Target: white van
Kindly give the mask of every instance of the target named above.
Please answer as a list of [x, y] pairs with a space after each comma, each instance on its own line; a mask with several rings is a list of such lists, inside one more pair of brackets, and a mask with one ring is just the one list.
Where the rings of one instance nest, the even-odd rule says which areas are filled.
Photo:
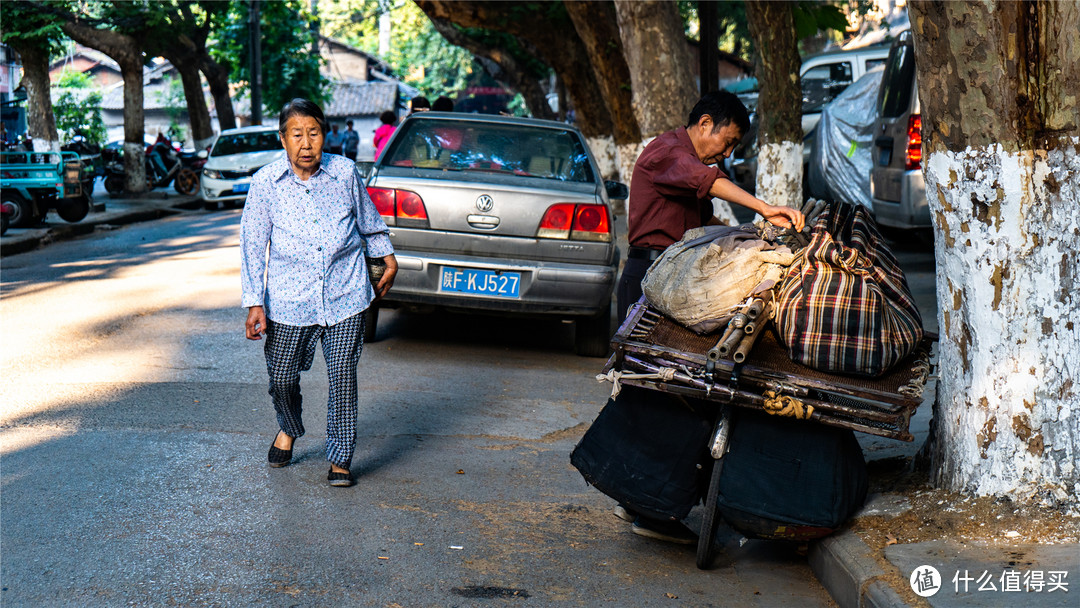
[[[802, 123], [804, 138], [804, 165], [809, 161], [809, 143], [821, 114], [821, 109], [851, 84], [876, 67], [884, 65], [889, 55], [890, 44], [883, 44], [856, 49], [829, 52], [811, 56], [805, 59], [800, 68], [800, 75], [803, 98]], [[729, 174], [733, 182], [752, 193], [755, 188], [757, 162], [756, 130], [757, 120], [752, 120], [751, 132], [744, 137], [743, 144], [732, 155]]]

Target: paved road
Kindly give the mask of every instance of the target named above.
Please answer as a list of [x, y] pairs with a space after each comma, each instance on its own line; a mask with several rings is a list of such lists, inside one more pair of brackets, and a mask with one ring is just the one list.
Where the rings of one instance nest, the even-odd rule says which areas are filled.
[[284, 469], [268, 469], [264, 456], [275, 430], [260, 347], [243, 339], [238, 289], [238, 211], [195, 212], [91, 235], [2, 259], [0, 420], [2, 584], [3, 606], [489, 606], [828, 606], [832, 603], [801, 558], [786, 545], [752, 541], [727, 553], [714, 571], [696, 570], [692, 549], [669, 546], [631, 535], [627, 525], [611, 516], [611, 501], [588, 486], [568, 463], [568, 453], [602, 406], [609, 388], [592, 379], [603, 361], [573, 356], [571, 327], [562, 324], [467, 316], [382, 314], [378, 341], [366, 346], [361, 363], [360, 440], [353, 468], [359, 484], [345, 490], [327, 487], [323, 451], [326, 385], [321, 357], [304, 380], [309, 434], [297, 442], [298, 462]]

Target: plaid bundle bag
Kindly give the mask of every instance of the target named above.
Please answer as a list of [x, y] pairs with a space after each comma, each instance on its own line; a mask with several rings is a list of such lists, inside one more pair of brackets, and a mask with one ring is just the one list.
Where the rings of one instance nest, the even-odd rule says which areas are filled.
[[818, 217], [813, 227], [811, 241], [786, 274], [777, 297], [776, 326], [791, 358], [806, 366], [826, 372], [879, 376], [911, 353], [923, 337], [921, 317], [897, 261], [885, 244], [868, 210], [860, 205], [834, 203]]

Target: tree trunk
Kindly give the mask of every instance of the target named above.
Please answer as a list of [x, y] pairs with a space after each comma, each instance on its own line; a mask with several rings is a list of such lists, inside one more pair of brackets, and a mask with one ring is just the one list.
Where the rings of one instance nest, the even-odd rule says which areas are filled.
[[931, 457], [934, 482], [956, 491], [1077, 507], [1080, 484], [1080, 301], [1076, 252], [1080, 250], [1075, 201], [1080, 200], [1080, 48], [1074, 41], [1080, 26], [1080, 7], [1074, 3], [989, 1], [984, 3], [917, 2], [909, 5], [918, 63], [927, 196], [935, 222], [940, 338], [938, 397], [934, 413]]
[[125, 191], [135, 193], [147, 191], [145, 165], [143, 64], [143, 53], [138, 41], [133, 37], [111, 30], [98, 29], [77, 21], [74, 15], [64, 15], [63, 29], [66, 34], [78, 43], [100, 51], [111, 57], [120, 67], [124, 85], [124, 124], [125, 138], [124, 147]]
[[690, 56], [676, 2], [616, 0], [615, 7], [625, 60], [629, 68], [633, 102], [632, 107], [642, 134], [646, 137], [652, 137], [685, 124], [691, 110], [700, 96], [694, 84]]
[[198, 68], [197, 59], [194, 55], [182, 54], [175, 54], [169, 51], [165, 56], [177, 69], [180, 74], [183, 86], [191, 130], [191, 136], [195, 150], [203, 149], [213, 142], [214, 134]]
[[756, 74], [760, 87], [757, 111], [758, 121], [758, 143], [756, 195], [770, 204], [801, 207], [803, 169], [802, 164], [801, 87], [798, 75], [801, 62], [798, 51], [792, 3], [755, 0], [746, 2], [746, 11], [749, 27], [756, 49]]
[[464, 27], [473, 27], [505, 32], [516, 36], [536, 49], [540, 60], [553, 68], [566, 86], [577, 116], [577, 125], [586, 137], [609, 136], [613, 131], [612, 117], [592, 70], [588, 53], [578, 36], [567, 34], [573, 31], [573, 24], [561, 7], [551, 6], [539, 17], [534, 14], [535, 10], [517, 3], [499, 2], [431, 0], [417, 0], [416, 4], [434, 21], [438, 19], [450, 21]]
[[27, 121], [28, 131], [32, 139], [34, 151], [42, 152], [59, 151], [60, 146], [50, 94], [49, 55], [47, 47], [42, 47], [13, 40], [8, 45], [19, 54], [22, 61], [24, 73], [22, 82], [27, 92]]
[[204, 52], [201, 56], [199, 68], [205, 76], [213, 98], [218, 118], [219, 128], [223, 130], [237, 128], [236, 120], [229, 85], [229, 68], [213, 60]]
[[535, 118], [554, 119], [555, 115], [547, 101], [545, 92], [539, 81], [528, 73], [527, 69], [519, 63], [507, 49], [487, 45], [469, 36], [464, 32], [456, 28], [450, 21], [442, 19], [431, 19], [434, 27], [448, 42], [469, 51], [479, 58], [482, 65], [494, 79], [507, 88], [521, 93], [530, 112]]

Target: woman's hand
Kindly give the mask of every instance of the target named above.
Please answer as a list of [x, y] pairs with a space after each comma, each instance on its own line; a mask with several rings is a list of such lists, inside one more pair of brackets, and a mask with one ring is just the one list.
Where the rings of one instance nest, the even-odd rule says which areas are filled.
[[265, 334], [267, 323], [263, 306], [251, 306], [245, 324], [246, 338], [250, 340], [260, 340], [263, 334]]
[[374, 302], [382, 299], [391, 288], [394, 282], [398, 269], [398, 265], [396, 261], [396, 257], [392, 254], [381, 258], [386, 263], [386, 268], [383, 275], [376, 286], [374, 287], [376, 296]]

